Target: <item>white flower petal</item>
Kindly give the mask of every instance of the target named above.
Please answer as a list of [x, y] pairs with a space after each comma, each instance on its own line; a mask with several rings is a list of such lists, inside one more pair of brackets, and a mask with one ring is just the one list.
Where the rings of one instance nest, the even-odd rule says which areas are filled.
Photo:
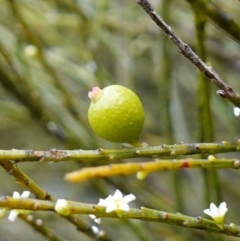
[[30, 191], [23, 191], [22, 196], [21, 194], [21, 198], [28, 198], [30, 195]]
[[95, 219], [96, 217], [96, 216], [91, 214], [88, 216], [92, 219]]
[[98, 223], [99, 225], [101, 222], [101, 218], [98, 218], [94, 215], [90, 214], [89, 217], [94, 220], [94, 222]]
[[123, 198], [123, 194], [118, 190], [116, 190], [113, 196], [114, 198], [121, 199]]
[[15, 221], [19, 213], [15, 210], [12, 210], [9, 215], [8, 219], [13, 222]]
[[95, 218], [94, 221], [95, 222], [99, 224], [101, 224], [101, 218]]
[[115, 203], [111, 203], [113, 204], [108, 204], [110, 205], [106, 206], [106, 213], [109, 213], [117, 209], [117, 207]]
[[227, 209], [227, 207], [226, 202], [222, 202], [219, 206], [219, 209]]
[[212, 217], [212, 211], [211, 213], [210, 209], [205, 209], [203, 212], [208, 215]]
[[133, 194], [129, 194], [129, 195], [124, 196], [124, 200], [127, 204], [128, 203], [136, 199], [136, 198]]
[[222, 202], [219, 207], [220, 211], [220, 213], [224, 216], [228, 210], [226, 203], [227, 202]]
[[13, 194], [13, 196], [11, 197], [18, 199], [22, 198], [21, 197], [19, 193], [19, 192], [14, 191]]
[[119, 211], [120, 210], [128, 212], [129, 210], [130, 209], [128, 204], [124, 203], [119, 207]]
[[103, 201], [106, 203], [112, 202], [114, 200], [114, 196], [110, 195]]
[[99, 229], [95, 226], [92, 226], [91, 228], [94, 234], [98, 234], [99, 233]]
[[[12, 211], [11, 209], [8, 219], [11, 221], [15, 221], [18, 215], [21, 214], [27, 214], [33, 211], [29, 210], [25, 210], [17, 209], [13, 209]], [[29, 191], [23, 191], [23, 192], [20, 196], [19, 192], [14, 191], [13, 194], [13, 196], [12, 197], [16, 199], [27, 198], [29, 197], [30, 193]]]
[[218, 209], [219, 210], [215, 204], [213, 203], [211, 203], [210, 206], [210, 211], [213, 213], [218, 213]]
[[125, 211], [128, 212], [130, 208], [129, 209], [128, 203], [136, 199], [136, 197], [132, 194], [131, 194], [124, 196], [123, 195], [119, 190], [116, 190], [113, 196], [111, 195], [110, 195], [105, 199], [100, 199], [98, 205], [106, 207], [106, 212], [109, 213], [113, 211], [115, 211], [119, 214], [123, 212], [121, 211]]
[[240, 108], [236, 107], [234, 107], [233, 110], [234, 114], [236, 117], [240, 116]]
[[97, 205], [102, 206], [106, 207], [104, 206], [106, 206], [106, 201], [104, 199], [100, 199]]

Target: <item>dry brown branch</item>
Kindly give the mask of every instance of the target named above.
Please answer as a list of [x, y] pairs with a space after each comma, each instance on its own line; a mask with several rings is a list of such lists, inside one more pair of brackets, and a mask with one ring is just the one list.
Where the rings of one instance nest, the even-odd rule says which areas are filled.
[[182, 55], [184, 56], [194, 64], [204, 76], [205, 76], [219, 88], [220, 90], [217, 91], [217, 94], [221, 96], [223, 98], [228, 100], [236, 106], [240, 107], [240, 95], [233, 90], [232, 87], [226, 84], [211, 66], [206, 65], [199, 57], [187, 44], [182, 41], [172, 29], [171, 27], [167, 25], [164, 21], [157, 13], [151, 5], [147, 0], [138, 0], [137, 2], [147, 13], [152, 19], [163, 31], [169, 38], [179, 49]]

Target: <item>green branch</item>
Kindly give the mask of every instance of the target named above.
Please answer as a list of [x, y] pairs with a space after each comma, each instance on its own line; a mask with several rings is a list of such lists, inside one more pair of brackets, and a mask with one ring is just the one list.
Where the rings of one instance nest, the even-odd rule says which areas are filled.
[[[93, 143], [90, 139], [89, 135], [84, 127], [77, 122], [64, 108], [59, 108], [58, 112], [54, 112], [49, 106], [44, 105], [40, 99], [36, 99], [32, 94], [35, 90], [27, 82], [25, 76], [23, 79], [14, 66], [14, 63], [9, 54], [2, 44], [0, 42], [0, 53], [4, 58], [7, 64], [8, 64], [8, 68], [0, 68], [0, 81], [5, 89], [11, 93], [21, 102], [29, 109], [32, 115], [38, 122], [40, 121], [48, 132], [50, 131], [47, 127], [49, 122], [56, 122], [56, 120], [63, 126], [64, 130], [67, 135], [69, 140], [66, 144], [69, 148], [78, 146], [80, 145], [86, 148], [90, 145], [85, 143]], [[11, 77], [8, 72], [14, 73]], [[55, 137], [59, 138], [56, 132]], [[79, 132], [81, 135], [75, 134]], [[77, 127], [78, 131], [75, 131]]]
[[240, 160], [232, 159], [217, 159], [210, 155], [209, 159], [191, 159], [167, 160], [157, 159], [153, 162], [144, 162], [117, 164], [113, 164], [106, 166], [93, 167], [85, 168], [66, 174], [65, 179], [71, 182], [80, 182], [88, 179], [106, 177], [120, 175], [129, 175], [134, 174], [140, 172], [148, 174], [152, 172], [159, 171], [172, 170], [184, 168], [225, 168], [240, 169]]
[[36, 230], [40, 233], [44, 235], [47, 238], [52, 241], [66, 241], [68, 240], [64, 239], [57, 234], [56, 235], [55, 231], [45, 226], [42, 220], [40, 219], [36, 219], [31, 215], [26, 215], [20, 214], [19, 217], [28, 224], [30, 225]]
[[240, 43], [240, 29], [239, 25], [232, 17], [222, 10], [217, 6], [211, 2], [209, 1], [207, 2], [203, 0], [186, 0], [188, 3], [192, 5], [208, 18], [215, 24], [231, 36], [235, 40]]
[[[0, 164], [6, 171], [8, 173], [14, 177], [19, 184], [21, 184], [33, 193], [36, 197], [40, 199], [50, 200], [52, 201], [43, 201], [39, 200], [38, 204], [35, 203], [35, 207], [30, 208], [30, 210], [35, 210], [43, 208], [45, 209], [49, 208], [49, 210], [53, 210], [52, 208], [54, 204], [54, 197], [49, 193], [44, 190], [39, 186], [23, 172], [20, 168], [20, 167], [15, 164], [13, 164], [9, 161], [7, 162], [3, 162], [0, 158]], [[110, 240], [104, 231], [102, 235], [97, 235], [92, 229], [89, 225], [82, 221], [80, 218], [73, 215], [68, 215], [70, 216], [61, 216], [67, 219], [68, 221], [76, 226], [78, 230], [82, 232], [88, 236], [93, 238], [97, 240], [107, 241], [111, 241]], [[5, 201], [8, 200], [7, 203], [11, 202], [11, 205], [19, 205], [15, 203], [20, 200], [19, 199], [15, 199], [13, 198], [7, 197]], [[27, 219], [26, 215], [21, 215], [22, 218]], [[18, 209], [25, 209], [20, 206], [16, 208]], [[10, 207], [8, 206], [4, 206], [8, 208]]]
[[16, 163], [21, 162], [49, 162], [72, 161], [79, 161], [83, 163], [104, 161], [108, 160], [110, 162], [123, 159], [127, 159], [143, 157], [154, 158], [165, 156], [169, 156], [174, 157], [180, 155], [188, 155], [204, 153], [211, 154], [217, 153], [238, 152], [240, 151], [240, 140], [230, 142], [224, 141], [217, 143], [195, 143], [187, 144], [183, 143], [172, 145], [166, 145], [141, 147], [135, 148], [111, 149], [102, 149], [102, 148], [95, 150], [61, 150], [53, 149], [49, 151], [20, 150], [0, 150], [0, 157], [1, 163], [7, 162], [10, 160]]
[[[220, 225], [214, 222], [204, 218], [200, 217], [193, 217], [180, 214], [179, 213], [175, 214], [142, 207], [139, 209], [131, 208], [128, 212], [124, 212], [119, 218], [119, 214], [115, 211], [110, 213], [106, 213], [105, 208], [101, 206], [90, 204], [75, 202], [68, 201], [69, 210], [71, 214], [92, 214], [98, 217], [113, 218], [117, 218], [138, 219], [144, 221], [156, 222], [163, 223], [180, 226], [188, 228], [193, 228], [200, 229], [211, 232], [226, 234], [226, 235], [240, 237], [240, 226], [233, 224], [228, 225], [224, 224]], [[16, 199], [9, 197], [0, 197], [0, 207], [3, 207], [11, 209], [32, 210], [35, 211], [55, 211], [55, 202], [32, 199]]]
[[10, 10], [11, 10], [13, 15], [16, 19], [16, 20], [22, 28], [23, 36], [26, 40], [33, 44], [37, 47], [39, 59], [46, 72], [51, 76], [57, 89], [59, 89], [63, 94], [64, 99], [64, 103], [67, 108], [72, 115], [80, 120], [82, 120], [81, 119], [78, 113], [77, 108], [74, 103], [73, 99], [67, 89], [62, 83], [63, 82], [60, 78], [57, 73], [47, 61], [42, 44], [35, 32], [32, 31], [28, 24], [24, 19], [24, 18], [19, 10], [18, 1], [12, 0], [14, 1], [8, 1]]

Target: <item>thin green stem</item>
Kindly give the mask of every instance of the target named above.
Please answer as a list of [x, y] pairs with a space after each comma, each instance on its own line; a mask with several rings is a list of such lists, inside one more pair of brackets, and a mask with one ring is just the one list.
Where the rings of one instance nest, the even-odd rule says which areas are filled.
[[[159, 81], [159, 93], [160, 115], [161, 117], [159, 123], [160, 123], [161, 135], [170, 143], [174, 142], [173, 130], [172, 121], [170, 110], [170, 106], [171, 82], [171, 73], [173, 68], [172, 63], [173, 63], [171, 53], [170, 42], [164, 35], [161, 42], [161, 50], [162, 54], [159, 69], [161, 75], [158, 77]], [[183, 198], [179, 186], [181, 186], [181, 173], [177, 172], [173, 172], [173, 186], [177, 204], [178, 208], [180, 212], [184, 212]], [[171, 25], [171, 1], [167, 0], [162, 1], [161, 11], [163, 18]]]
[[[159, 71], [158, 70], [159, 88], [159, 104], [160, 108], [159, 109], [160, 117], [160, 122], [161, 135], [165, 137], [169, 142], [169, 143], [173, 143], [174, 140], [173, 135], [173, 131], [170, 110], [170, 104], [171, 82], [172, 60], [171, 52], [170, 43], [168, 39], [164, 36], [163, 37], [161, 41], [161, 53], [162, 53], [161, 57], [160, 64], [158, 67]], [[171, 11], [170, 5], [171, 7], [171, 1], [167, 0], [163, 0], [162, 3], [161, 10], [163, 18], [166, 19], [167, 22], [171, 22], [170, 15], [171, 17], [170, 9]]]
[[[198, 72], [198, 97], [199, 129], [198, 127], [199, 133], [199, 138], [198, 138], [200, 142], [210, 142], [214, 140], [213, 122], [212, 118], [211, 105], [211, 87], [210, 83], [205, 76]], [[196, 37], [196, 49], [199, 56], [205, 63], [207, 58], [206, 53], [206, 23], [207, 23], [205, 15], [193, 4], [191, 5], [194, 12], [195, 21]], [[205, 204], [207, 205], [211, 202], [221, 202], [221, 192], [218, 177], [216, 170], [203, 170], [205, 186]], [[202, 1], [202, 4], [207, 4], [207, 1]], [[213, 194], [216, 194], [217, 200], [215, 198]], [[201, 156], [203, 157], [206, 155], [202, 154]]]
[[223, 30], [232, 37], [235, 41], [240, 42], [240, 27], [237, 21], [234, 20], [232, 16], [229, 16], [229, 14], [222, 10], [212, 2], [210, 1], [206, 2], [206, 0], [186, 0], [189, 4], [194, 5], [194, 8], [200, 10], [201, 14], [206, 16], [207, 17], [215, 24]]
[[38, 50], [38, 56], [40, 61], [42, 65], [46, 71], [52, 78], [56, 87], [57, 88], [62, 92], [64, 97], [65, 103], [64, 103], [67, 108], [72, 115], [81, 121], [81, 119], [78, 111], [76, 111], [76, 107], [72, 98], [66, 87], [62, 84], [62, 80], [60, 78], [57, 73], [47, 61], [46, 57], [45, 56], [44, 50], [40, 41], [36, 34], [33, 32], [24, 19], [20, 11], [19, 10], [19, 6], [17, 6], [17, 1], [13, 0], [12, 1], [8, 1], [9, 5], [10, 10], [11, 9], [12, 13], [18, 22], [21, 26], [23, 30], [24, 35], [25, 39], [36, 46]]
[[[87, 132], [86, 128], [83, 128], [75, 118], [68, 114], [68, 112], [62, 107], [54, 113], [54, 110], [43, 104], [40, 97], [36, 97], [31, 93], [34, 93], [34, 90], [28, 83], [27, 77], [22, 78], [21, 76], [15, 68], [15, 64], [10, 55], [0, 42], [0, 52], [4, 58], [4, 59], [7, 64], [7, 68], [0, 68], [0, 81], [5, 89], [11, 93], [21, 102], [28, 107], [33, 117], [39, 122], [44, 125], [46, 131], [50, 131], [47, 127], [49, 123], [58, 121], [64, 129], [68, 137], [67, 140], [69, 141], [65, 144], [70, 148], [74, 148], [80, 145], [84, 147], [91, 146], [93, 142]], [[59, 140], [59, 136], [56, 131], [55, 135]], [[8, 72], [13, 73], [9, 76]], [[77, 134], [81, 132], [81, 135]]]
[[[240, 166], [240, 160], [232, 159], [218, 159], [214, 158], [204, 159], [191, 159], [187, 159], [169, 160], [157, 159], [152, 162], [131, 162], [120, 164], [113, 164], [105, 166], [93, 167], [84, 168], [70, 173], [66, 174], [65, 179], [72, 182], [79, 182], [90, 179], [120, 175], [131, 175], [140, 172], [148, 174], [152, 172], [158, 171], [173, 170], [185, 168], [199, 168], [210, 169], [225, 168], [238, 169]], [[209, 203], [206, 204], [209, 205]]]
[[51, 241], [67, 241], [67, 240], [61, 237], [53, 230], [45, 226], [42, 220], [40, 219], [36, 219], [31, 215], [27, 215], [19, 214], [19, 217], [24, 221], [31, 226], [37, 231], [43, 235], [48, 239]]

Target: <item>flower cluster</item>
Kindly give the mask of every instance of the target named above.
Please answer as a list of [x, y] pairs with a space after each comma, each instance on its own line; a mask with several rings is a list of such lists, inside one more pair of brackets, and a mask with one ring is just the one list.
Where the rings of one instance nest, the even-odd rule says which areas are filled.
[[[11, 221], [15, 221], [18, 215], [21, 214], [27, 214], [31, 212], [30, 210], [23, 210], [13, 209], [15, 210], [11, 210], [8, 218]], [[21, 195], [17, 192], [14, 192], [13, 194], [13, 198], [20, 199], [24, 198], [28, 198], [30, 196], [30, 192], [28, 191], [24, 191]]]
[[[31, 212], [30, 210], [23, 210], [17, 209], [13, 209], [12, 211], [11, 209], [8, 219], [11, 221], [15, 221], [18, 215], [21, 214], [27, 214]], [[20, 196], [19, 192], [14, 191], [13, 194], [12, 198], [19, 199], [28, 198], [30, 196], [30, 192], [28, 191], [24, 191]], [[9, 209], [7, 208], [0, 208], [0, 218], [1, 218], [6, 214]]]

